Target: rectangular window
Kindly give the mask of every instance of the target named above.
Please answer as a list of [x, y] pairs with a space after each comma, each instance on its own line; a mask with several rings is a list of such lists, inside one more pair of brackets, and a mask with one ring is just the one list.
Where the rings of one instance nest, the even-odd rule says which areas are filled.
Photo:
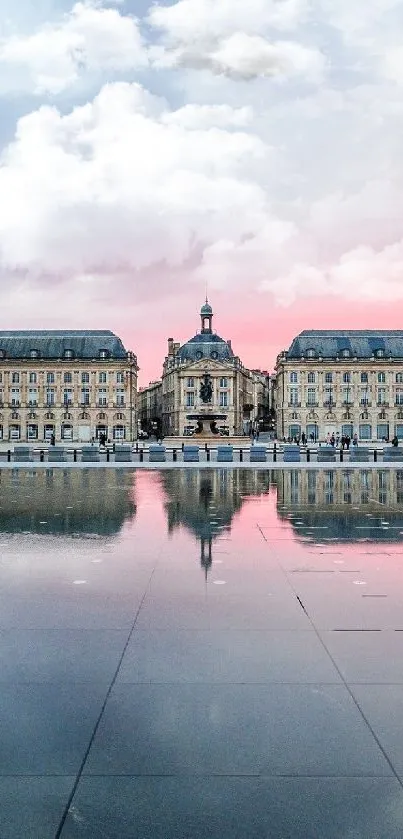
[[290, 391], [290, 404], [294, 405], [298, 404], [298, 389], [296, 388], [291, 388]]
[[333, 381], [333, 375], [331, 372], [327, 372], [325, 375], [325, 382], [331, 384]]
[[126, 434], [126, 430], [125, 426], [121, 425], [115, 425], [113, 429], [113, 439], [118, 440], [125, 439]]
[[361, 440], [371, 440], [372, 436], [372, 429], [371, 424], [367, 423], [364, 423], [359, 425], [359, 436]]
[[191, 389], [194, 388], [194, 379], [193, 377], [189, 377], [187, 380], [187, 387]]
[[299, 439], [301, 434], [301, 426], [298, 424], [293, 424], [289, 426], [289, 437], [291, 441], [295, 439]]
[[396, 405], [403, 405], [403, 389], [401, 388], [397, 388], [396, 391]]
[[329, 405], [334, 404], [333, 392], [333, 388], [331, 387], [326, 387], [324, 393], [324, 401], [326, 405], [329, 404]]
[[381, 383], [385, 383], [386, 381], [386, 376], [385, 372], [379, 372], [377, 378], [378, 382]]
[[291, 383], [295, 383], [298, 382], [298, 376], [297, 372], [290, 372], [290, 381]]
[[20, 392], [19, 388], [12, 388], [11, 391], [11, 405], [14, 406], [19, 406], [20, 404]]
[[3, 380], [3, 377], [1, 371], [0, 374], [0, 384]]
[[307, 378], [308, 383], [315, 383], [315, 373], [311, 372], [309, 372]]
[[389, 439], [389, 424], [387, 423], [379, 423], [377, 427], [377, 439], [379, 440], [383, 440], [385, 441]]
[[64, 375], [64, 383], [67, 384], [72, 383], [72, 373], [70, 372], [65, 372]]
[[223, 391], [222, 393], [221, 391], [219, 396], [220, 402], [219, 400], [220, 407], [227, 407], [228, 405], [228, 396], [227, 392]]
[[28, 400], [29, 406], [37, 406], [38, 402], [38, 393], [37, 389], [33, 388], [29, 388], [28, 395]]
[[353, 425], [349, 423], [347, 423], [342, 425], [341, 432], [342, 436], [348, 436], [353, 439], [353, 432], [354, 434]]
[[122, 372], [117, 372], [116, 376], [116, 380], [117, 384], [124, 384], [124, 373]]
[[351, 374], [350, 372], [346, 372], [344, 373], [343, 374], [343, 383], [350, 383], [351, 381]]
[[46, 383], [49, 384], [54, 384], [55, 380], [55, 374], [52, 372], [48, 372], [46, 375]]
[[103, 384], [107, 382], [107, 373], [105, 372], [99, 372], [98, 380], [100, 384]]
[[360, 405], [365, 406], [367, 406], [369, 402], [369, 396], [368, 389], [361, 389], [360, 394]]
[[20, 378], [19, 373], [12, 373], [12, 383], [14, 384], [18, 384], [20, 380]]
[[360, 378], [361, 383], [367, 383], [368, 381], [368, 373], [364, 372], [365, 373], [361, 373]]
[[84, 405], [89, 405], [90, 403], [90, 389], [88, 388], [82, 388], [81, 391], [81, 404]]
[[316, 388], [308, 388], [307, 393], [307, 403], [310, 405], [315, 405], [317, 401], [316, 394]]
[[37, 382], [37, 375], [35, 372], [31, 372], [30, 374], [29, 372], [29, 384], [36, 384]]
[[106, 406], [107, 404], [107, 392], [106, 388], [100, 388], [98, 391], [98, 405], [101, 406]]
[[403, 385], [403, 373], [399, 372], [401, 373], [396, 373], [396, 383], [402, 383]]
[[119, 406], [124, 406], [125, 402], [125, 393], [124, 389], [117, 389], [116, 392], [116, 405]]
[[81, 380], [82, 384], [86, 384], [89, 383], [90, 380], [89, 373], [85, 372], [84, 371], [81, 375]]
[[47, 388], [46, 391], [46, 403], [49, 407], [50, 406], [55, 404], [55, 389], [53, 388]]
[[386, 388], [378, 388], [377, 393], [377, 403], [378, 405], [382, 405], [386, 403]]
[[66, 405], [71, 405], [73, 400], [73, 392], [71, 388], [64, 388], [63, 395], [63, 404]]
[[220, 388], [227, 388], [228, 386], [228, 381], [227, 377], [223, 377], [221, 378], [220, 379]]
[[189, 407], [193, 407], [195, 403], [195, 396], [194, 392], [187, 392], [186, 395], [186, 406]]

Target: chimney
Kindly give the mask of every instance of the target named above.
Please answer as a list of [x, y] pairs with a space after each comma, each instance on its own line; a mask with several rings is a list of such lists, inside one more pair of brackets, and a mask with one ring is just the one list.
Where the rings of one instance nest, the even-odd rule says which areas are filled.
[[174, 353], [174, 342], [173, 338], [168, 338], [168, 356], [172, 356]]

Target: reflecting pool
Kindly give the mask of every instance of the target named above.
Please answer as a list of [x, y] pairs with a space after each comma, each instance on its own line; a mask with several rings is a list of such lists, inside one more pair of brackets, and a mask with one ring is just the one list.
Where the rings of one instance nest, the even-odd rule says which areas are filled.
[[160, 471], [65, 469], [0, 471], [0, 838], [10, 839], [206, 839], [401, 839], [403, 830], [403, 470], [246, 470], [186, 468]]

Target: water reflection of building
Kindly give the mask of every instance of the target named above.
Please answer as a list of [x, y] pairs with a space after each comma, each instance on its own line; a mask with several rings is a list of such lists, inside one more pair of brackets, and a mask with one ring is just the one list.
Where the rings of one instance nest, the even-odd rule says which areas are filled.
[[[305, 533], [306, 528], [318, 526], [326, 524], [326, 533], [320, 535], [320, 539], [338, 538], [350, 541], [368, 537], [386, 540], [400, 538], [400, 530], [403, 530], [403, 470], [366, 469], [358, 470], [284, 470], [274, 473], [273, 477], [277, 486], [278, 500], [278, 509], [280, 517], [286, 518], [297, 509], [304, 523], [292, 521], [297, 532]], [[387, 520], [388, 524], [381, 524]]]
[[215, 540], [230, 530], [234, 516], [240, 511], [245, 497], [267, 493], [269, 489], [269, 472], [223, 469], [203, 470], [178, 470], [162, 472], [161, 477], [168, 500], [165, 506], [167, 514], [168, 529], [171, 534], [178, 527], [183, 526], [195, 536], [200, 545], [200, 560], [206, 576], [213, 560], [213, 544]]
[[25, 470], [0, 470], [0, 533], [49, 533], [55, 535], [82, 534], [97, 535], [115, 535], [120, 531], [126, 520], [133, 518], [136, 511], [134, 499], [134, 473], [112, 469], [105, 470], [73, 469]]

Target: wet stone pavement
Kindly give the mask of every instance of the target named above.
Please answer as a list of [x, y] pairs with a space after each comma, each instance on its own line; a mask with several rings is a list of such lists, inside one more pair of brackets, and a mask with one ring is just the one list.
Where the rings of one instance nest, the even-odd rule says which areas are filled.
[[402, 839], [403, 827], [403, 470], [243, 470], [195, 468], [145, 472], [114, 470], [12, 470], [0, 474], [0, 839], [360, 839]]

